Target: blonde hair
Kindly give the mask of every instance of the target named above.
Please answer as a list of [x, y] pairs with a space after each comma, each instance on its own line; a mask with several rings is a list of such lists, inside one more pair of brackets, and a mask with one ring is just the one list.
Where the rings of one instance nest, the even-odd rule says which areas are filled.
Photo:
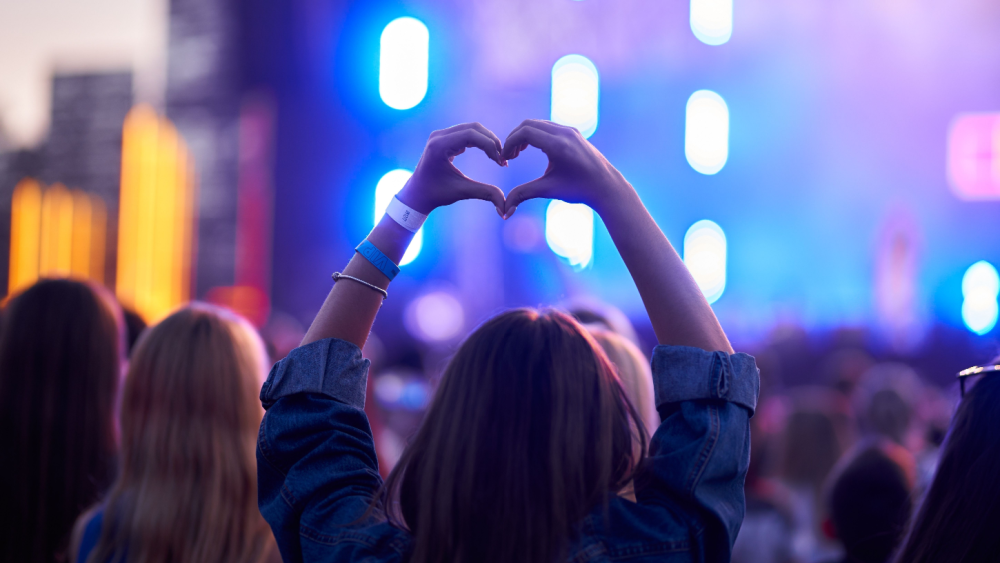
[[138, 343], [127, 374], [121, 405], [122, 438], [118, 477], [107, 498], [101, 536], [87, 561], [98, 562], [125, 560], [146, 563], [176, 561], [191, 563], [261, 561], [271, 554], [275, 540], [257, 508], [255, 439], [263, 413], [257, 396], [265, 373], [264, 345], [248, 322], [225, 310], [199, 304], [182, 309], [145, 332]]
[[623, 389], [645, 425], [647, 433], [651, 436], [659, 426], [660, 420], [655, 404], [653, 382], [649, 361], [634, 343], [619, 334], [588, 325], [588, 329], [615, 367]]

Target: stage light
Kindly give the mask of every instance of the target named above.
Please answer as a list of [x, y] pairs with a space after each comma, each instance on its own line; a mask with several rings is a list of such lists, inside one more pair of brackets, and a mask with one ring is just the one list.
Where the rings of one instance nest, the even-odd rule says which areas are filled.
[[551, 121], [577, 128], [585, 138], [589, 138], [596, 130], [598, 122], [599, 79], [597, 69], [589, 59], [580, 55], [573, 54], [562, 57], [552, 67], [552, 78]]
[[193, 249], [197, 247], [197, 201], [194, 160], [184, 140], [169, 120], [159, 117], [150, 106], [140, 105], [132, 109], [127, 116], [123, 128], [121, 178], [119, 201], [118, 242], [116, 293], [123, 305], [133, 308], [148, 322], [156, 322], [190, 299]]
[[965, 200], [993, 200], [1000, 199], [1000, 113], [968, 113], [957, 115], [950, 125], [947, 141], [947, 172], [949, 184], [953, 193], [959, 198]]
[[728, 42], [732, 35], [733, 19], [733, 0], [691, 0], [690, 7], [690, 23], [692, 31], [699, 40], [708, 45], [720, 45]]
[[728, 108], [724, 100], [717, 93], [707, 90], [699, 90], [692, 94], [687, 103], [686, 110], [685, 143], [685, 155], [690, 165], [697, 171], [703, 174], [710, 175], [717, 173], [725, 166], [728, 156], [729, 116]]
[[423, 22], [411, 17], [400, 17], [387, 24], [382, 33], [380, 42], [379, 91], [382, 100], [390, 107], [401, 110], [409, 109], [420, 103], [427, 93], [429, 32]]
[[[374, 222], [375, 226], [380, 221], [393, 197], [403, 188], [406, 182], [413, 172], [403, 169], [396, 169], [384, 174], [377, 184], [375, 191]], [[423, 230], [422, 228], [417, 231], [399, 264], [400, 266], [408, 264], [418, 256], [422, 248]]]
[[998, 307], [997, 298], [1000, 293], [1000, 277], [995, 267], [987, 261], [979, 261], [968, 268], [963, 277], [962, 284], [963, 301], [962, 312], [963, 321], [972, 332], [981, 335], [988, 333], [996, 325], [998, 318]]
[[558, 255], [568, 260], [569, 264], [574, 267], [583, 268], [591, 263], [593, 255], [593, 245], [594, 223], [593, 211], [586, 204], [572, 204], [557, 200], [552, 200], [546, 209], [545, 239], [551, 249]]
[[683, 245], [683, 260], [709, 303], [713, 303], [719, 299], [723, 293], [726, 285], [726, 265], [727, 243], [725, 235], [721, 228], [715, 223], [709, 220], [701, 220], [692, 225], [685, 235]]
[[462, 305], [454, 296], [444, 291], [436, 291], [424, 295], [412, 301], [406, 309], [404, 319], [405, 326], [414, 337], [426, 342], [443, 342], [453, 339], [461, 334], [465, 324], [464, 311]]

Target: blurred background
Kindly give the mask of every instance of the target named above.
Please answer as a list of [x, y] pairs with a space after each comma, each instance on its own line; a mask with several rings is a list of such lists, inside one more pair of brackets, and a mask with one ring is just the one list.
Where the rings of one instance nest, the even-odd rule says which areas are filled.
[[[996, 355], [1000, 251], [1000, 4], [987, 0], [938, 3], [895, 0], [693, 0], [689, 2], [584, 0], [285, 0], [0, 0], [0, 269], [10, 295], [41, 277], [70, 276], [102, 281], [149, 323], [195, 298], [233, 307], [260, 327], [277, 359], [296, 345], [340, 269], [412, 170], [431, 130], [477, 120], [503, 137], [524, 118], [550, 119], [578, 127], [628, 178], [691, 269], [737, 348], [757, 355], [768, 394], [808, 384], [851, 385], [873, 365], [890, 360], [943, 389], [950, 389], [956, 371]], [[431, 395], [434, 381], [458, 341], [484, 319], [503, 308], [551, 304], [592, 310], [636, 329], [633, 337], [647, 353], [656, 344], [637, 292], [600, 219], [584, 206], [534, 200], [504, 223], [489, 205], [466, 201], [434, 213], [413, 243], [366, 351], [376, 364], [373, 391], [389, 433], [379, 453], [397, 451]], [[503, 170], [473, 150], [455, 159], [465, 174], [507, 190], [542, 173], [545, 157], [532, 148]]]

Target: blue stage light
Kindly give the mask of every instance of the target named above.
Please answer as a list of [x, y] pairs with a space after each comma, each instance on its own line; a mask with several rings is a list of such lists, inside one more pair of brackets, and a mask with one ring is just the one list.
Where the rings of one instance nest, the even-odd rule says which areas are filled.
[[428, 78], [428, 55], [429, 33], [423, 22], [411, 17], [400, 17], [387, 24], [381, 35], [380, 45], [379, 92], [382, 100], [390, 107], [401, 110], [409, 109], [419, 104], [426, 95]]
[[686, 108], [685, 141], [685, 155], [690, 165], [697, 171], [703, 174], [710, 175], [717, 173], [723, 168], [728, 158], [729, 114], [727, 104], [717, 93], [707, 90], [700, 90], [693, 93], [688, 100]]
[[598, 121], [599, 81], [596, 66], [584, 56], [572, 54], [562, 57], [552, 67], [551, 121], [577, 128], [585, 138], [589, 138], [597, 129]]
[[[396, 169], [384, 174], [378, 182], [375, 191], [374, 220], [375, 226], [380, 221], [393, 197], [402, 189], [413, 172], [403, 169]], [[421, 227], [414, 236], [399, 265], [405, 265], [413, 261], [419, 254], [422, 248], [423, 228]]]
[[591, 263], [593, 254], [594, 217], [591, 208], [584, 204], [572, 204], [557, 200], [552, 200], [547, 208], [546, 214], [545, 237], [550, 248], [558, 255], [566, 259], [572, 267], [584, 268]]
[[986, 334], [995, 327], [998, 319], [998, 305], [997, 298], [1000, 293], [1000, 277], [995, 267], [987, 261], [979, 261], [968, 268], [963, 277], [962, 284], [962, 291], [964, 299], [962, 307], [962, 318], [967, 327], [973, 332], [980, 335]]
[[725, 290], [726, 282], [726, 269], [727, 241], [723, 230], [715, 223], [709, 220], [702, 220], [695, 223], [690, 227], [685, 235], [683, 243], [683, 260], [709, 303], [713, 303], [719, 299]]
[[709, 45], [720, 45], [728, 42], [732, 35], [733, 23], [733, 0], [691, 0], [690, 7], [690, 23], [692, 31], [699, 40]]

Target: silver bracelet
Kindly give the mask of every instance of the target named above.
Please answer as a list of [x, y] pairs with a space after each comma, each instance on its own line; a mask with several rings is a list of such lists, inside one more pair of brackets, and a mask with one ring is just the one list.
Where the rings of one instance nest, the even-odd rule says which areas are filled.
[[335, 283], [341, 279], [348, 279], [364, 285], [374, 290], [383, 296], [383, 301], [387, 299], [388, 297], [387, 291], [361, 279], [351, 276], [343, 274], [340, 272], [333, 272], [332, 277]]

